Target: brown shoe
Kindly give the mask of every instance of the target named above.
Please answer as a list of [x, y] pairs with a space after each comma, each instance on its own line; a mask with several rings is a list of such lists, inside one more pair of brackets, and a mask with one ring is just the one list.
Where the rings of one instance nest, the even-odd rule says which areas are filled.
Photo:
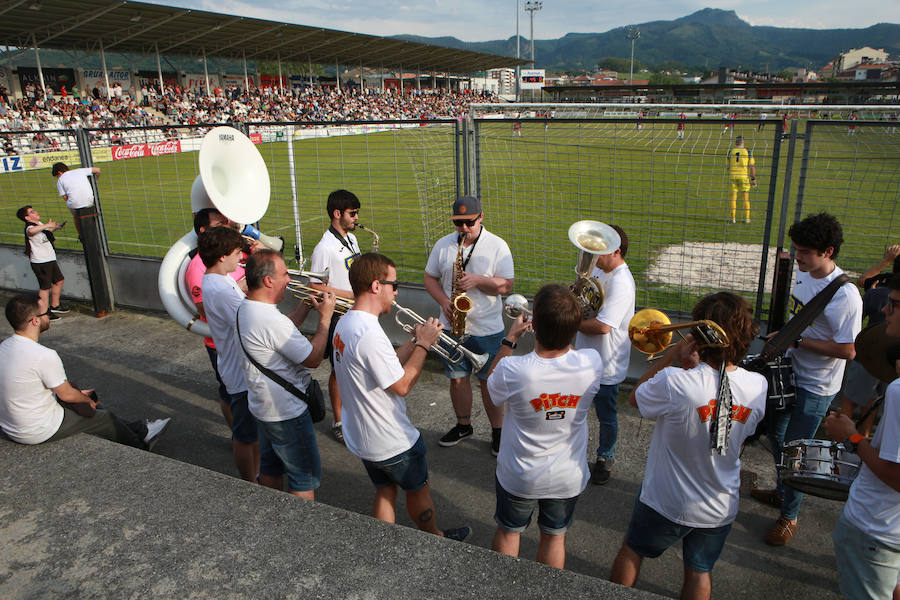
[[764, 538], [765, 543], [772, 546], [783, 546], [788, 543], [797, 530], [797, 520], [792, 521], [784, 517], [779, 517], [776, 522], [773, 528], [768, 532]]
[[763, 503], [779, 509], [781, 508], [784, 499], [778, 495], [777, 490], [771, 489], [753, 488], [750, 493], [753, 498]]

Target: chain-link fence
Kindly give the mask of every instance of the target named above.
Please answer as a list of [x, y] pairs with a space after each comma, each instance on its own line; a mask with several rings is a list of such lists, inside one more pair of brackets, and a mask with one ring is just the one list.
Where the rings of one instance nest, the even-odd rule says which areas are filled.
[[[766, 319], [776, 247], [790, 245], [784, 234], [796, 217], [827, 209], [845, 224], [845, 245], [837, 262], [847, 271], [860, 273], [879, 260], [886, 245], [900, 241], [900, 134], [895, 121], [792, 121], [796, 136], [784, 131], [782, 118], [724, 119], [677, 110], [642, 116], [560, 118], [551, 109], [522, 118], [499, 115], [469, 121], [314, 123], [257, 123], [241, 125], [264, 157], [272, 187], [269, 208], [259, 227], [264, 233], [285, 237], [287, 257], [292, 258], [299, 234], [305, 259], [328, 227], [325, 204], [328, 193], [341, 187], [355, 192], [362, 201], [361, 221], [380, 235], [380, 250], [398, 262], [400, 279], [419, 284], [430, 247], [451, 229], [449, 207], [454, 197], [466, 191], [483, 197], [486, 227], [509, 242], [516, 264], [516, 290], [528, 294], [547, 281], [572, 282], [577, 251], [567, 238], [567, 229], [576, 220], [591, 219], [622, 225], [630, 239], [627, 259], [638, 284], [638, 304], [685, 312], [705, 292], [726, 289], [744, 294]], [[197, 151], [208, 126], [89, 130], [92, 162], [101, 169], [98, 190], [110, 253], [160, 258], [191, 226], [190, 190], [197, 173]], [[22, 224], [13, 216], [18, 205], [33, 204], [45, 220], [69, 218], [49, 170], [54, 161], [81, 167], [74, 131], [44, 131], [55, 147], [45, 152], [35, 152], [34, 132], [3, 133], [20, 155], [1, 157], [0, 189], [6, 209], [0, 219], [0, 243], [22, 245]], [[750, 190], [750, 223], [745, 222], [743, 191], [737, 192], [733, 223], [726, 155], [741, 135], [755, 160], [758, 186]], [[59, 248], [80, 249], [73, 228], [66, 228], [56, 237]], [[360, 231], [363, 250], [372, 242]]]

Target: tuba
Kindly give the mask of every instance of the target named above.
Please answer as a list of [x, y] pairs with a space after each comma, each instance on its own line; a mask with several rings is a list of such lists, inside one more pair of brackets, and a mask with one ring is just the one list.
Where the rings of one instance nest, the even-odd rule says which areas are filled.
[[467, 237], [467, 233], [463, 233], [460, 238], [457, 255], [454, 264], [453, 277], [451, 295], [452, 318], [450, 324], [452, 334], [458, 338], [462, 338], [465, 334], [467, 313], [471, 311], [473, 307], [472, 299], [458, 286], [461, 279], [465, 275], [463, 260], [464, 243]]
[[[243, 224], [255, 223], [267, 212], [270, 196], [270, 184], [267, 168], [259, 151], [248, 137], [234, 128], [222, 126], [214, 128], [205, 135], [201, 143], [198, 159], [200, 173], [193, 183], [191, 191], [191, 212], [196, 212], [203, 208], [215, 208], [230, 220]], [[198, 245], [195, 233], [191, 230], [171, 247], [163, 259], [158, 276], [158, 289], [163, 305], [174, 320], [193, 333], [209, 337], [209, 327], [199, 317], [185, 282], [185, 273], [189, 260], [189, 253]], [[265, 236], [272, 245], [282, 240]]]
[[635, 314], [629, 323], [628, 334], [632, 345], [641, 352], [649, 354], [647, 361], [653, 360], [656, 355], [672, 345], [673, 334], [676, 330], [683, 339], [682, 329], [690, 329], [698, 348], [720, 347], [727, 347], [730, 343], [727, 335], [720, 325], [710, 320], [703, 320], [680, 323], [672, 323], [668, 316], [656, 309], [646, 308]]
[[583, 220], [572, 224], [568, 231], [569, 240], [580, 250], [575, 269], [576, 279], [572, 287], [572, 291], [582, 305], [583, 317], [587, 319], [596, 317], [605, 299], [605, 293], [598, 279], [591, 276], [596, 265], [598, 256], [614, 253], [621, 245], [621, 237], [611, 226], [597, 221]]

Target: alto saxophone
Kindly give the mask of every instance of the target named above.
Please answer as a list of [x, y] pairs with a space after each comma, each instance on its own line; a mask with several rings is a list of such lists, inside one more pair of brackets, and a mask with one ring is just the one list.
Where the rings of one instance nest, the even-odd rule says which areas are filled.
[[371, 228], [359, 223], [356, 223], [356, 229], [364, 231], [372, 235], [373, 239], [372, 252], [379, 252], [379, 244], [380, 238], [378, 234]]
[[465, 335], [467, 313], [472, 310], [473, 304], [471, 299], [460, 287], [460, 281], [465, 274], [464, 270], [463, 257], [464, 243], [468, 234], [463, 233], [459, 242], [457, 254], [454, 266], [453, 279], [451, 293], [451, 319], [450, 324], [452, 334], [459, 339]]

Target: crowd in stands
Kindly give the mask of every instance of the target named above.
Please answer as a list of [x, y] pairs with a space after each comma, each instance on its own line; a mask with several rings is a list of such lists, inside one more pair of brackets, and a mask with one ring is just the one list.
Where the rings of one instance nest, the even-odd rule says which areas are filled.
[[[97, 87], [83, 93], [77, 88], [44, 91], [31, 84], [25, 86], [22, 99], [12, 99], [0, 85], [0, 135], [3, 153], [7, 155], [67, 148], [74, 142], [70, 135], [43, 131], [73, 129], [80, 126], [89, 129], [140, 126], [161, 127], [150, 140], [144, 132], [94, 133], [94, 143], [120, 144], [171, 139], [179, 135], [173, 127], [206, 123], [347, 121], [352, 120], [408, 120], [458, 118], [468, 114], [470, 103], [497, 101], [490, 92], [440, 89], [405, 89], [402, 94], [395, 90], [345, 88], [340, 91], [330, 88], [307, 88], [281, 91], [273, 88], [251, 88], [248, 92], [239, 87], [215, 88], [211, 94], [169, 85], [162, 92], [157, 86], [145, 86], [138, 92], [133, 89], [125, 92], [119, 83], [115, 83], [108, 94], [106, 89]], [[16, 132], [20, 135], [3, 135], [7, 132]], [[33, 135], [19, 134], [34, 131]]]

